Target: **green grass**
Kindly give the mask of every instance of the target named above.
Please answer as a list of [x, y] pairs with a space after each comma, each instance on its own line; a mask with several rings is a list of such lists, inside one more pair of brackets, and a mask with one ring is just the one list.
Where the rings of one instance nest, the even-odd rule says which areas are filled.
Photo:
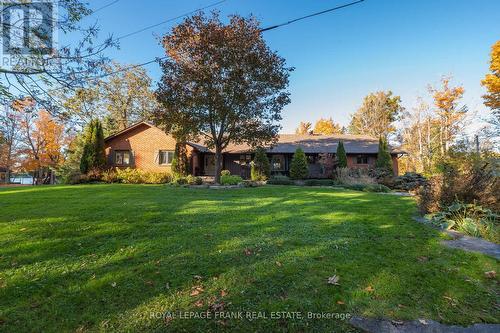
[[[231, 320], [175, 319], [170, 321], [156, 318], [154, 314], [169, 311], [205, 311], [221, 305], [225, 311], [262, 311], [269, 316], [276, 311], [325, 312], [404, 319], [427, 318], [441, 322], [465, 325], [478, 322], [499, 323], [497, 280], [485, 278], [484, 271], [498, 270], [498, 262], [486, 256], [449, 249], [440, 245], [441, 236], [437, 231], [412, 221], [416, 203], [411, 198], [331, 189], [282, 186], [227, 190], [190, 189], [151, 185], [85, 185], [87, 186], [24, 187], [0, 189], [0, 331], [13, 332], [36, 331], [199, 331], [342, 331], [353, 330], [346, 321], [322, 319], [285, 319]], [[327, 278], [334, 275], [340, 276], [339, 286], [326, 284]], [[190, 296], [195, 286], [204, 289], [198, 295]]]

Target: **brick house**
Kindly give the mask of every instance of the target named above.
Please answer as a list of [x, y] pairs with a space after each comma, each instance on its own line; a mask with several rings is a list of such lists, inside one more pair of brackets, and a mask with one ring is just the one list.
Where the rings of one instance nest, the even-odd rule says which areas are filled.
[[[378, 149], [378, 140], [368, 136], [354, 135], [309, 135], [281, 134], [277, 143], [266, 149], [271, 163], [272, 173], [288, 175], [290, 164], [293, 154], [299, 146], [303, 149], [309, 161], [309, 178], [324, 178], [328, 176], [319, 160], [324, 156], [334, 159], [338, 142], [343, 141], [346, 152], [348, 167], [368, 169], [375, 166]], [[174, 138], [153, 125], [146, 122], [140, 122], [105, 139], [105, 148], [108, 166], [123, 168], [127, 167], [159, 172], [170, 172], [176, 142]], [[223, 169], [229, 170], [231, 174], [240, 175], [244, 178], [250, 178], [250, 163], [253, 159], [253, 148], [244, 144], [238, 145], [228, 145], [223, 154]], [[201, 142], [188, 142], [187, 147], [192, 175], [213, 176], [215, 172], [215, 153]], [[398, 158], [402, 152], [395, 149], [391, 149], [394, 172], [398, 174]]]

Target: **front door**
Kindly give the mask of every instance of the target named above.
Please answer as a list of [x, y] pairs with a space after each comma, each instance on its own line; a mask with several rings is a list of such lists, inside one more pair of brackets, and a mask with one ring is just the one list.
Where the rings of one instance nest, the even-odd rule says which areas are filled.
[[214, 176], [215, 174], [215, 155], [204, 155], [204, 174], [208, 176]]

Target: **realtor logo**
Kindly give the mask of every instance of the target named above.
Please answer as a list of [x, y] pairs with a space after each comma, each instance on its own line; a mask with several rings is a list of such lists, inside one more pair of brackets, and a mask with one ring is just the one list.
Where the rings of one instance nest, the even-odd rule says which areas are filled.
[[46, 55], [52, 53], [54, 41], [56, 16], [57, 5], [56, 1], [16, 0], [4, 1], [0, 2], [1, 18], [1, 26], [2, 50], [4, 55]]

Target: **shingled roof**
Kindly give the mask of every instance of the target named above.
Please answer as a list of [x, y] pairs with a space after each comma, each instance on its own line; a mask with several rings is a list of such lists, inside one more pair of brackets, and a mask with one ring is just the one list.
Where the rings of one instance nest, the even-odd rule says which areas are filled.
[[[277, 143], [265, 150], [270, 153], [294, 153], [298, 147], [301, 147], [305, 153], [336, 153], [338, 143], [342, 141], [347, 154], [376, 154], [378, 151], [378, 139], [369, 136], [361, 135], [349, 135], [345, 134], [337, 135], [308, 135], [286, 134], [280, 134]], [[254, 151], [252, 147], [246, 144], [231, 144], [223, 151], [226, 153], [244, 153]], [[192, 143], [194, 147], [202, 151], [211, 151], [206, 148], [200, 143]], [[394, 154], [403, 152], [396, 149], [390, 149]]]
[[[318, 153], [336, 153], [338, 142], [343, 141], [346, 154], [376, 154], [378, 151], [378, 139], [364, 135], [350, 135], [346, 134], [332, 135], [309, 135], [287, 134], [280, 134], [276, 143], [265, 150], [270, 153], [293, 154], [299, 146], [307, 153], [311, 154]], [[224, 153], [232, 153], [236, 154], [252, 152], [255, 149], [246, 144], [230, 144], [224, 151]], [[115, 134], [105, 138], [105, 142], [133, 129], [141, 125], [145, 125], [151, 127], [156, 127], [148, 122], [139, 122]], [[201, 152], [215, 152], [207, 147], [202, 140], [188, 142], [188, 144]], [[391, 148], [391, 153], [396, 154], [405, 153], [399, 149]]]

